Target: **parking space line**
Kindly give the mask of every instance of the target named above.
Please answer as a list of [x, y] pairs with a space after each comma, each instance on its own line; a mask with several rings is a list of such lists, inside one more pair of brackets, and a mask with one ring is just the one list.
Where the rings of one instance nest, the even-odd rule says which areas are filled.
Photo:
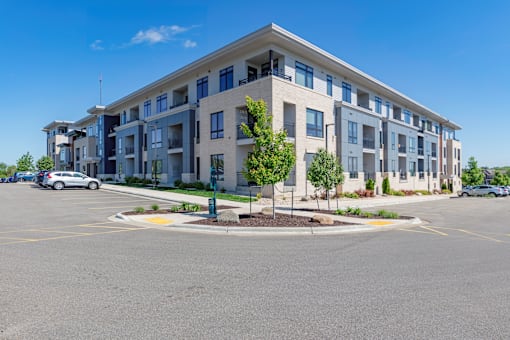
[[468, 234], [485, 239], [496, 242], [501, 243], [505, 242], [504, 241], [490, 237], [480, 234], [476, 233], [461, 229], [455, 229], [457, 230], [465, 233]]
[[20, 242], [33, 242], [37, 240], [37, 239], [20, 238], [16, 237], [0, 237], [0, 239], [15, 240], [19, 241]]
[[435, 233], [426, 231], [418, 230], [413, 229], [416, 227], [412, 227], [410, 228], [403, 228], [397, 229], [395, 230], [404, 231], [418, 233], [433, 235], [435, 235]]
[[[74, 205], [93, 204], [100, 204], [111, 203], [111, 201], [92, 201], [88, 202], [88, 201], [86, 202], [70, 203]], [[130, 200], [124, 201], [121, 203], [139, 202], [148, 202], [146, 201], [152, 202], [151, 200], [145, 199], [141, 199], [137, 200]]]
[[428, 230], [438, 234], [442, 236], [448, 236], [448, 234], [446, 233], [441, 232], [434, 229], [435, 228], [437, 227], [427, 226], [420, 226], [420, 228]]
[[31, 229], [26, 231], [33, 231], [45, 233], [58, 233], [65, 234], [82, 235], [93, 235], [90, 233], [84, 233], [65, 231], [56, 230], [46, 229]]
[[93, 210], [103, 210], [110, 209], [127, 208], [133, 208], [133, 205], [129, 205], [127, 206], [119, 206], [101, 207], [89, 207], [86, 209]]

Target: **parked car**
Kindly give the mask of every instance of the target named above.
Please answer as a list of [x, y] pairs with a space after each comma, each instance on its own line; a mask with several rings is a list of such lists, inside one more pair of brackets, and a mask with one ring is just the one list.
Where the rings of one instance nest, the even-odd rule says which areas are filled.
[[79, 172], [65, 171], [49, 171], [44, 177], [43, 182], [43, 186], [52, 188], [56, 190], [61, 190], [65, 188], [72, 187], [80, 187], [87, 188], [93, 190], [100, 188], [101, 183], [98, 179], [92, 178]]
[[508, 187], [506, 186], [499, 186], [502, 190], [503, 194], [501, 195], [506, 196], [508, 196], [510, 192], [509, 191]]
[[34, 181], [41, 186], [43, 185], [43, 181], [45, 176], [49, 171], [50, 170], [40, 170], [35, 177]]
[[35, 177], [35, 174], [29, 171], [23, 171], [21, 172], [16, 172], [14, 175], [13, 181], [16, 182], [33, 181]]
[[491, 185], [477, 185], [479, 186], [466, 187], [458, 194], [461, 196], [483, 196], [487, 195], [492, 196], [503, 196], [504, 194], [503, 190], [499, 187]]

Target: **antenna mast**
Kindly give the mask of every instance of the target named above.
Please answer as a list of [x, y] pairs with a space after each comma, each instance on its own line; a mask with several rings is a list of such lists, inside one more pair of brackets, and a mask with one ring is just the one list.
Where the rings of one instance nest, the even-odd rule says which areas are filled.
[[102, 73], [100, 73], [99, 78], [99, 96], [100, 96], [99, 100], [99, 104], [102, 105]]

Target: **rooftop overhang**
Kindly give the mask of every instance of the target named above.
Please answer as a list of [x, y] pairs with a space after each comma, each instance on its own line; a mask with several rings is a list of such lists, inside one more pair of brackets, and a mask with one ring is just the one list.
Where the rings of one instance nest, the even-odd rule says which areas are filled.
[[68, 127], [75, 123], [73, 121], [56, 120], [43, 127], [42, 131], [47, 132], [54, 128], [61, 126], [65, 126]]

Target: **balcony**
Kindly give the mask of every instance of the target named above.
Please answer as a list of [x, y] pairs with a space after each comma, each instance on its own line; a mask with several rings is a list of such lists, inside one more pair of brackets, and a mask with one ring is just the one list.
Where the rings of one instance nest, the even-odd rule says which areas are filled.
[[399, 146], [398, 148], [398, 152], [401, 153], [406, 153], [406, 146]]
[[134, 154], [135, 150], [134, 146], [129, 146], [125, 148], [125, 152], [127, 156], [129, 154]]
[[352, 179], [357, 179], [358, 177], [358, 172], [356, 171], [349, 171], [349, 178]]
[[268, 71], [268, 72], [256, 75], [253, 75], [247, 78], [240, 80], [239, 81], [239, 86], [247, 84], [250, 82], [257, 80], [257, 79], [272, 75], [281, 78], [285, 80], [292, 81], [292, 76], [286, 75], [277, 71]]
[[437, 158], [437, 152], [436, 151], [432, 151], [431, 153], [431, 157], [435, 158], [436, 156]]
[[295, 138], [295, 124], [293, 123], [284, 123], [284, 127], [283, 128], [287, 133], [287, 137], [294, 138]]
[[407, 180], [407, 172], [400, 172], [400, 180], [403, 181]]
[[178, 103], [175, 104], [169, 107], [170, 110], [174, 108], [188, 104], [188, 100], [185, 100], [185, 101]]
[[111, 149], [108, 153], [108, 157], [115, 157], [116, 155], [116, 149], [115, 148]]
[[369, 139], [363, 139], [363, 148], [370, 149], [375, 149], [375, 140]]
[[[251, 138], [244, 133], [241, 127], [241, 125], [237, 125], [237, 140], [247, 139]], [[251, 129], [249, 130], [253, 130], [254, 124], [255, 123], [249, 123], [251, 124], [245, 124]]]
[[423, 180], [425, 177], [425, 173], [422, 171], [421, 171], [417, 174], [420, 176], [418, 176], [420, 180]]
[[424, 156], [424, 149], [419, 147], [418, 150], [418, 155], [420, 156]]
[[183, 143], [182, 138], [171, 138], [173, 139], [168, 139], [168, 149], [174, 149], [181, 148], [183, 147]]
[[296, 184], [296, 175], [295, 171], [291, 171], [289, 174], [289, 176], [284, 182], [284, 186], [295, 186]]

